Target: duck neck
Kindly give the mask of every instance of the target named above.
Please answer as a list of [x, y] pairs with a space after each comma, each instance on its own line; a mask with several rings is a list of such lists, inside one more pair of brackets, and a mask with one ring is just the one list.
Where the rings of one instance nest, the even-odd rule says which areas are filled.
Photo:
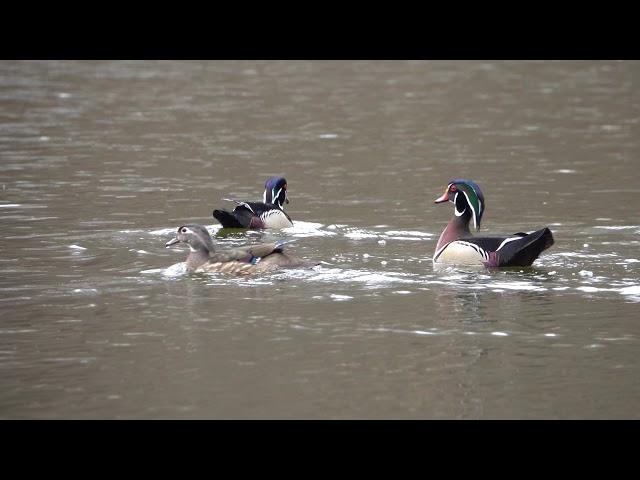
[[[266, 188], [263, 194], [263, 203], [276, 205], [280, 210], [284, 210], [284, 206], [286, 195], [282, 193], [286, 191], [281, 188], [276, 192], [272, 189]], [[273, 195], [277, 195], [274, 197]]]
[[472, 236], [469, 227], [470, 216], [467, 211], [464, 214], [460, 216], [454, 216], [449, 222], [441, 234], [436, 247], [436, 251], [445, 245], [453, 241], [463, 238]]
[[190, 252], [188, 256], [186, 261], [187, 269], [191, 271], [196, 269], [209, 261], [210, 253], [208, 249], [202, 245], [198, 248], [194, 248], [190, 246]]

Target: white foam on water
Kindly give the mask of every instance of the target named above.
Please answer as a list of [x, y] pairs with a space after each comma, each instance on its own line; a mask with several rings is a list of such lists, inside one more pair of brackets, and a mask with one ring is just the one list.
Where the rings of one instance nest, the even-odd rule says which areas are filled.
[[576, 290], [582, 291], [587, 293], [591, 293], [607, 291], [618, 291], [618, 289], [612, 288], [601, 288], [589, 286], [579, 286], [581, 287], [576, 287]]
[[[168, 235], [176, 232], [177, 231], [177, 227], [173, 227], [171, 228], [166, 228], [150, 231], [149, 233], [153, 235]], [[122, 232], [124, 233], [128, 233], [130, 232], [124, 231]]]
[[[294, 221], [292, 227], [282, 229], [282, 231], [295, 237], [334, 236], [338, 234], [334, 232], [321, 229], [324, 225], [320, 223], [298, 221]], [[326, 228], [333, 230], [332, 225]]]
[[67, 247], [73, 249], [78, 250], [87, 250], [87, 248], [79, 246], [79, 245], [72, 244]]
[[415, 231], [388, 230], [390, 231], [383, 232], [387, 235], [392, 236], [406, 236], [427, 237], [431, 237], [435, 235], [430, 233], [425, 232]]
[[631, 285], [633, 286], [623, 287], [619, 289], [618, 288], [618, 292], [624, 295], [640, 295], [640, 285]]
[[183, 275], [186, 273], [186, 262], [181, 262], [165, 268], [160, 268], [154, 269], [144, 270], [139, 273], [144, 274], [153, 274], [151, 275], [159, 274], [165, 277], [175, 277]]
[[355, 298], [347, 295], [331, 294], [330, 297], [331, 298], [335, 301], [347, 301], [352, 299]]
[[0, 329], [0, 334], [10, 334], [29, 333], [36, 332], [39, 330], [33, 329], [20, 329], [16, 330], [8, 329]]
[[620, 230], [631, 229], [640, 228], [640, 226], [636, 225], [623, 225], [619, 226], [594, 226], [593, 228], [599, 229], [614, 230]]
[[344, 234], [344, 237], [348, 238], [357, 239], [373, 238], [377, 238], [380, 236], [379, 235], [362, 231], [357, 230], [355, 231], [349, 232]]
[[525, 291], [546, 291], [547, 288], [537, 285], [532, 285], [531, 283], [523, 281], [513, 281], [511, 282], [490, 282], [485, 285], [486, 288], [493, 288], [510, 290]]
[[409, 274], [395, 273], [384, 274], [359, 270], [332, 268], [327, 268], [319, 266], [313, 270], [298, 271], [299, 275], [305, 275], [310, 281], [331, 282], [356, 282], [371, 285], [386, 285], [396, 283], [416, 283], [416, 280], [401, 277], [406, 276]]
[[567, 257], [572, 258], [576, 257], [581, 258], [595, 258], [595, 259], [607, 257], [616, 257], [619, 255], [615, 253], [591, 254], [587, 254], [576, 252], [561, 252], [557, 253], [546, 255], [547, 258], [560, 257]]
[[[161, 236], [173, 234], [177, 232], [177, 228], [181, 225], [176, 225], [175, 227], [158, 229], [149, 231], [150, 234], [155, 235], [163, 235]], [[209, 233], [213, 235], [222, 228], [220, 224], [216, 225], [205, 225], [205, 227], [209, 232]], [[122, 233], [128, 233], [133, 231], [122, 231]]]
[[352, 281], [361, 282], [369, 284], [378, 284], [401, 283], [415, 283], [415, 281], [413, 280], [401, 278], [390, 275], [381, 274], [375, 273], [368, 273], [370, 274], [361, 275], [351, 278]]
[[0, 204], [0, 208], [13, 208], [23, 206], [20, 204]]
[[411, 237], [407, 237], [398, 236], [394, 237], [389, 237], [395, 240], [406, 241], [419, 241], [430, 240], [429, 238]]
[[495, 332], [491, 332], [491, 335], [496, 336], [508, 336], [509, 334], [504, 332], [496, 331]]
[[73, 293], [91, 294], [99, 292], [98, 291], [98, 290], [94, 288], [86, 288], [84, 289], [78, 288], [73, 290]]

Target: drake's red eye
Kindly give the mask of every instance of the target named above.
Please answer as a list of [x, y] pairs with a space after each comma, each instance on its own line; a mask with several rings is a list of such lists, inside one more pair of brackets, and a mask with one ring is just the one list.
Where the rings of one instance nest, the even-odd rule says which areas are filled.
[[452, 192], [456, 192], [457, 191], [457, 187], [455, 185], [451, 185], [450, 187], [450, 191]]

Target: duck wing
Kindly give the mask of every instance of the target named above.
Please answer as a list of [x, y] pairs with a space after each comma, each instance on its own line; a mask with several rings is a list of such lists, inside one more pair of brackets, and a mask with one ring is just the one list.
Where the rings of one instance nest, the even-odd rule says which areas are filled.
[[224, 199], [233, 202], [238, 206], [235, 207], [233, 212], [238, 215], [242, 215], [245, 212], [250, 212], [251, 217], [259, 217], [253, 221], [259, 220], [263, 223], [264, 227], [253, 227], [256, 228], [263, 228], [268, 227], [272, 224], [275, 225], [283, 223], [281, 222], [292, 224], [287, 226], [291, 226], [293, 223], [289, 215], [277, 205], [271, 203], [259, 202], [241, 202], [229, 199]]
[[282, 221], [278, 222], [276, 217], [283, 217], [285, 226], [288, 222], [292, 224], [291, 218], [281, 209], [277, 205], [261, 202], [244, 202], [225, 198], [223, 199], [237, 204], [232, 212], [222, 209], [217, 209], [213, 211], [213, 216], [222, 224], [223, 228], [241, 228], [258, 229], [267, 228], [270, 224], [279, 225]]
[[282, 240], [277, 242], [267, 243], [263, 243], [252, 245], [238, 247], [223, 251], [217, 252], [211, 256], [211, 262], [227, 262], [236, 261], [256, 264], [262, 259], [274, 253], [282, 253], [284, 245], [296, 241], [294, 240]]
[[508, 237], [474, 237], [458, 240], [471, 246], [475, 246], [480, 254], [485, 258], [485, 265], [489, 267], [529, 266], [537, 259], [541, 252], [551, 247], [554, 243], [553, 235], [546, 226], [545, 228], [529, 233], [520, 232]]
[[537, 259], [541, 252], [551, 247], [554, 243], [553, 235], [549, 228], [545, 228], [538, 230], [526, 235], [507, 242], [500, 246], [496, 252], [498, 266], [529, 266]]

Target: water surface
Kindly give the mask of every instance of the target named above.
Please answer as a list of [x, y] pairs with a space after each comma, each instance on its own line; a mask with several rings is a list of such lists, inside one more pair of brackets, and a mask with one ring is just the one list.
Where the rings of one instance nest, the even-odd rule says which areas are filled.
[[[4, 62], [0, 62], [0, 219], [0, 418], [104, 418], [108, 419], [155, 418], [422, 418], [426, 419], [557, 418], [640, 418], [639, 321], [640, 293], [639, 62], [385, 62], [381, 61], [337, 62]], [[551, 227], [557, 243], [530, 268], [494, 271], [433, 268], [431, 257], [438, 237], [453, 212], [450, 205], [433, 205], [451, 178], [470, 178], [481, 184], [487, 203], [482, 232], [497, 234]], [[184, 223], [206, 224], [221, 246], [296, 237], [291, 252], [323, 263], [314, 269], [284, 271], [251, 279], [184, 273], [185, 249], [164, 249], [176, 227]], [[211, 210], [228, 205], [222, 198], [260, 199], [264, 180], [275, 173], [287, 176], [294, 227], [280, 232], [221, 234]]]

